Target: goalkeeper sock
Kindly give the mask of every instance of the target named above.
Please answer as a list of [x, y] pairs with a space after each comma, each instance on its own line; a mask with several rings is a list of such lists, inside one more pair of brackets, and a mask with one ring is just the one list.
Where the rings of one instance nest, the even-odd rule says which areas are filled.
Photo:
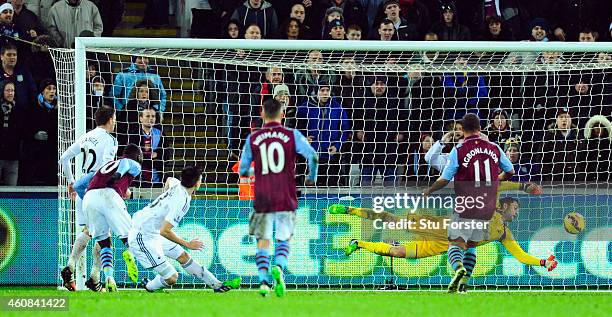
[[358, 241], [358, 247], [362, 248], [379, 255], [387, 256], [391, 253], [390, 252], [392, 245], [382, 242], [372, 242]]
[[448, 249], [448, 260], [451, 265], [453, 270], [455, 271], [459, 269], [459, 268], [463, 266], [463, 262], [464, 254], [463, 250], [458, 246], [452, 245], [450, 245]]
[[77, 236], [73, 245], [73, 247], [69, 258], [68, 265], [72, 272], [74, 272], [76, 263], [84, 250], [87, 248], [87, 245], [91, 239], [91, 237], [83, 232], [80, 232]]
[[113, 257], [113, 253], [112, 248], [107, 247], [100, 249], [100, 257], [102, 265], [102, 268], [106, 278], [110, 277], [114, 277]]
[[100, 279], [99, 273], [102, 265], [100, 252], [101, 248], [98, 243], [95, 243], [93, 248], [92, 255], [93, 260], [91, 274], [90, 272], [90, 276], [96, 284], [97, 283], [101, 280]]
[[471, 277], [471, 275], [474, 269], [476, 262], [476, 248], [469, 248], [464, 251], [463, 265], [467, 272], [465, 277]]
[[160, 275], [156, 275], [156, 276], [153, 280], [149, 281], [146, 285], [147, 290], [152, 291], [158, 290], [159, 289], [164, 288], [170, 286], [166, 282]]
[[214, 287], [220, 285], [221, 283], [212, 273], [205, 268], [203, 268], [200, 264], [196, 262], [191, 258], [185, 263], [181, 265], [186, 272], [195, 277], [201, 280], [210, 287]]
[[369, 219], [369, 215], [370, 216], [367, 209], [362, 208], [350, 207], [349, 205], [348, 210], [348, 214], [357, 216], [361, 218], [368, 219]]
[[289, 253], [290, 253], [290, 248], [289, 241], [279, 241], [277, 240], [275, 247], [275, 258], [274, 263], [278, 266], [284, 271], [287, 266]]
[[260, 282], [261, 283], [265, 282], [270, 284], [269, 279], [269, 267], [270, 263], [269, 254], [269, 250], [265, 249], [258, 249], [257, 253], [256, 254], [256, 262], [258, 270], [258, 275]]

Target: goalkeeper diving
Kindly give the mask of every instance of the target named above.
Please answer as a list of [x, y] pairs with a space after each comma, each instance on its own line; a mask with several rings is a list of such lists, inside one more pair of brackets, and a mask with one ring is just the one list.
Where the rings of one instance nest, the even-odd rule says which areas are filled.
[[[444, 225], [450, 217], [413, 214], [409, 213], [404, 219], [417, 225], [406, 230], [416, 235], [415, 239], [400, 245], [393, 245], [383, 242], [374, 242], [352, 239], [345, 249], [345, 254], [349, 256], [359, 249], [363, 249], [379, 255], [401, 258], [416, 259], [439, 255], [446, 253], [449, 245], [447, 230]], [[545, 259], [539, 259], [525, 252], [515, 240], [512, 233], [508, 227], [508, 223], [513, 221], [518, 215], [519, 209], [519, 203], [517, 199], [510, 197], [499, 198], [497, 209], [489, 225], [489, 236], [487, 240], [481, 241], [478, 245], [483, 245], [497, 240], [520, 262], [527, 265], [544, 267], [551, 272], [558, 264], [553, 255]], [[371, 220], [380, 219], [387, 223], [403, 221], [402, 217], [386, 211], [378, 212], [371, 209], [353, 207], [336, 204], [328, 208], [330, 214], [348, 214]], [[459, 291], [463, 293], [467, 292], [467, 286], [474, 267], [466, 267], [467, 273], [460, 283]], [[540, 186], [530, 183], [525, 185], [520, 183], [520, 188], [530, 193], [540, 193]], [[501, 182], [500, 187], [505, 183], [505, 188], [515, 188], [519, 183], [507, 182]], [[417, 224], [424, 222], [438, 224], [423, 229]]]

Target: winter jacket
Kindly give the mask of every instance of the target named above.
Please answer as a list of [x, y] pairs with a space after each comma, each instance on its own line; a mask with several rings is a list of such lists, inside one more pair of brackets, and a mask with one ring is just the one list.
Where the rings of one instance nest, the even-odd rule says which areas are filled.
[[81, 0], [77, 6], [71, 6], [65, 1], [60, 1], [54, 4], [50, 11], [50, 23], [48, 27], [49, 34], [53, 37], [57, 44], [65, 48], [70, 48], [74, 47], [74, 39], [79, 36], [82, 31], [92, 31], [96, 37], [100, 37], [103, 30], [103, 25], [101, 17], [97, 8], [94, 3], [88, 0]]
[[297, 112], [298, 121], [305, 121], [305, 131], [304, 135], [313, 138], [312, 145], [315, 150], [320, 153], [319, 157], [324, 160], [328, 160], [330, 156], [328, 152], [328, 147], [335, 146], [339, 151], [342, 145], [347, 139], [350, 126], [347, 114], [339, 103], [333, 97], [324, 105], [320, 105], [309, 101], [305, 102], [298, 107]]
[[509, 180], [509, 181], [522, 183], [539, 180], [540, 176], [540, 166], [529, 161], [523, 161], [519, 159], [513, 166], [515, 173]]
[[276, 13], [274, 9], [270, 3], [263, 0], [259, 9], [255, 9], [251, 7], [248, 0], [243, 3], [244, 4], [236, 9], [232, 14], [231, 19], [235, 19], [241, 22], [245, 29], [251, 24], [256, 23], [259, 27], [263, 38], [271, 38], [276, 34], [278, 27], [278, 21]]
[[394, 35], [394, 39], [402, 41], [418, 41], [422, 39], [419, 32], [416, 24], [409, 23], [406, 19], [401, 18], [400, 26], [397, 26], [396, 31]]
[[456, 119], [460, 118], [464, 115], [466, 110], [471, 110], [467, 112], [475, 113], [486, 100], [488, 96], [488, 88], [486, 85], [484, 76], [481, 76], [474, 73], [455, 73], [453, 74], [444, 74], [443, 79], [443, 84], [445, 93], [444, 108], [446, 109], [444, 117], [447, 119]]
[[[611, 174], [610, 167], [610, 158], [612, 154], [612, 124], [605, 116], [597, 115], [589, 119], [585, 126], [584, 133], [585, 141], [582, 143], [580, 165], [578, 172], [587, 174], [580, 180], [592, 181], [609, 182]], [[607, 136], [603, 138], [593, 137], [592, 132], [594, 125], [602, 125], [607, 131]]]
[[122, 110], [126, 105], [131, 92], [137, 82], [141, 80], [149, 80], [159, 91], [159, 111], [164, 112], [166, 107], [167, 95], [160, 76], [150, 67], [143, 71], [134, 64], [132, 63], [128, 68], [122, 71], [117, 74], [113, 83], [113, 88], [111, 93], [111, 97], [114, 97], [114, 105], [117, 110]]
[[583, 140], [580, 138], [578, 128], [573, 124], [566, 136], [556, 127], [556, 123], [553, 123], [548, 126], [548, 130], [545, 134], [540, 153], [542, 153], [542, 174], [544, 180], [557, 181], [563, 181], [570, 182], [576, 180], [577, 167], [579, 150], [582, 146]]
[[325, 71], [319, 70], [318, 76], [313, 75], [311, 71], [307, 69], [301, 69], [296, 71], [295, 79], [295, 83], [297, 87], [297, 96], [299, 105], [308, 99], [316, 100], [317, 96], [318, 89], [321, 84], [333, 86], [336, 81], [336, 75], [329, 71]]
[[27, 32], [30, 30], [35, 30], [39, 36], [40, 35], [46, 32], [42, 25], [38, 16], [24, 5], [20, 13], [18, 14], [15, 12], [13, 19], [17, 29], [21, 35], [27, 38], [31, 38]]
[[47, 30], [50, 23], [50, 10], [54, 3], [59, 0], [25, 0], [25, 4], [29, 10], [30, 10], [39, 18], [42, 25]]
[[[14, 106], [14, 103], [10, 103], [5, 101], [2, 94], [0, 97], [0, 141], [0, 160], [18, 160], [20, 157], [20, 150], [21, 142], [24, 137], [24, 129], [25, 125], [23, 120], [25, 120], [24, 111]], [[4, 91], [5, 82], [0, 83], [0, 84], [0, 91]], [[5, 116], [9, 119], [5, 121]]]

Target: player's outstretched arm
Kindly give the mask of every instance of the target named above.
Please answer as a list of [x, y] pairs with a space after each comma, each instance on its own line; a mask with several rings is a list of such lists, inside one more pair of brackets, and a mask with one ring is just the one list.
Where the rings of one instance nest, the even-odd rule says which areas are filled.
[[160, 229], [160, 234], [167, 239], [184, 247], [191, 250], [201, 250], [204, 244], [197, 238], [190, 241], [186, 241], [174, 233], [173, 228], [174, 226], [170, 223], [168, 221], [164, 220]]
[[310, 145], [308, 141], [298, 130], [294, 130], [294, 137], [296, 145], [296, 152], [304, 157], [308, 161], [309, 175], [307, 181], [313, 184], [316, 183], [318, 168], [318, 156], [315, 149]]
[[517, 242], [513, 239], [511, 233], [510, 236], [503, 240], [502, 243], [507, 250], [518, 260], [522, 263], [528, 265], [535, 266], [539, 266], [546, 267], [549, 272], [555, 269], [558, 263], [555, 259], [554, 255], [550, 255], [547, 259], [539, 259], [529, 254], [523, 250]]
[[440, 177], [428, 188], [423, 192], [424, 195], [428, 195], [444, 187], [453, 179], [457, 172], [459, 167], [458, 159], [457, 154], [457, 149], [453, 148], [449, 154], [448, 162], [443, 171]]

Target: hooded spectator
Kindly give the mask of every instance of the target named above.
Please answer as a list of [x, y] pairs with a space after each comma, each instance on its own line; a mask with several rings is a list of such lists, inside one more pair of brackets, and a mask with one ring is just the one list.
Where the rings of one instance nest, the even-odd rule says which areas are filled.
[[264, 0], [246, 0], [243, 4], [234, 11], [231, 18], [240, 21], [242, 25], [246, 26], [254, 23], [258, 25], [261, 32], [262, 38], [271, 38], [277, 33], [278, 25], [278, 21], [276, 13], [274, 9], [270, 3]]
[[584, 134], [585, 141], [582, 148], [578, 150], [582, 153], [582, 158], [578, 160], [582, 163], [580, 163], [579, 173], [586, 173], [582, 179], [590, 182], [594, 181], [603, 182], [609, 182], [611, 173], [610, 168], [610, 160], [612, 153], [612, 124], [605, 116], [597, 115], [589, 119], [585, 125]]
[[436, 33], [440, 41], [465, 41], [470, 40], [470, 30], [466, 26], [459, 24], [458, 13], [455, 4], [452, 2], [446, 2], [442, 6], [440, 21], [433, 25], [430, 31]]
[[136, 82], [143, 80], [151, 81], [154, 87], [159, 90], [159, 108], [156, 109], [161, 113], [165, 112], [167, 97], [161, 78], [153, 68], [149, 64], [149, 58], [144, 56], [132, 56], [132, 62], [130, 66], [117, 74], [113, 82], [112, 94], [111, 95], [114, 99], [114, 103], [116, 110], [121, 110], [125, 108], [132, 90], [135, 86]]

